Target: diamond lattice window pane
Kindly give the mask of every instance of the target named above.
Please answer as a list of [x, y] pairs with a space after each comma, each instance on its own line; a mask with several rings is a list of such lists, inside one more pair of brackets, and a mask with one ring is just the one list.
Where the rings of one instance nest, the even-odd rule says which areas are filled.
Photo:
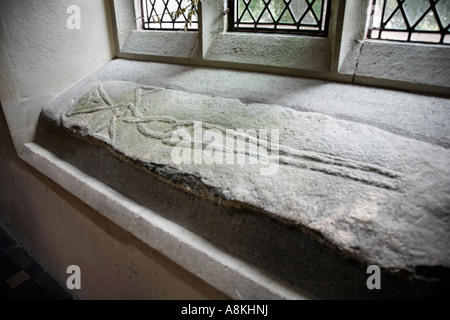
[[296, 20], [299, 20], [306, 11], [308, 9], [308, 5], [306, 1], [304, 0], [292, 0], [290, 4], [290, 8]]
[[424, 13], [429, 7], [429, 0], [417, 0], [409, 1], [407, 0], [403, 5], [406, 15], [411, 26], [415, 26]]
[[430, 10], [426, 15], [420, 22], [415, 29], [419, 31], [439, 31], [440, 29], [434, 13]]
[[444, 28], [448, 30], [450, 26], [450, 0], [446, 0], [448, 1], [443, 1], [439, 2], [436, 6], [441, 23], [442, 24]]
[[449, 30], [450, 18], [450, 0], [376, 0], [374, 6], [371, 28], [369, 32], [369, 38], [375, 39], [392, 40], [414, 42], [426, 42], [444, 44], [450, 44]]
[[305, 34], [326, 35], [330, 0], [230, 0], [230, 6], [231, 10], [230, 29], [234, 31], [254, 31], [277, 32], [285, 32]]
[[[192, 2], [189, 0], [141, 0], [141, 5], [143, 21], [143, 30], [181, 30], [185, 29], [190, 30], [198, 30], [198, 18], [197, 9], [192, 6]], [[188, 23], [189, 19], [188, 18], [191, 14], [191, 22]]]
[[388, 20], [386, 27], [386, 29], [393, 30], [407, 30], [407, 26], [404, 18], [401, 11], [399, 10], [397, 10], [395, 14]]

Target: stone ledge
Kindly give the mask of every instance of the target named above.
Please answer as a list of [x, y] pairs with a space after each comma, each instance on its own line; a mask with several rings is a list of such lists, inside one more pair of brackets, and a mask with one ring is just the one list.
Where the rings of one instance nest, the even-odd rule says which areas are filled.
[[[170, 90], [129, 82], [105, 81], [96, 76], [59, 97], [43, 110], [36, 142], [61, 158], [128, 198], [176, 223], [293, 285], [321, 298], [362, 298], [435, 296], [448, 289], [448, 187], [448, 150], [438, 146], [406, 138], [363, 124], [336, 119], [321, 114], [299, 112], [273, 105], [245, 104], [239, 101]], [[258, 129], [264, 120], [268, 128], [281, 128], [279, 149], [284, 156], [279, 174], [284, 178], [261, 178], [257, 169], [227, 169], [169, 165], [168, 150], [173, 147], [163, 141], [166, 137], [156, 136], [149, 124], [156, 120], [156, 116], [164, 125], [181, 124], [192, 127], [192, 120], [199, 120], [220, 131], [224, 128]], [[372, 263], [382, 266], [384, 291], [367, 291], [365, 268]], [[116, 119], [111, 122], [111, 110], [117, 106], [124, 102], [126, 114], [116, 109]], [[139, 145], [159, 152], [141, 153]], [[100, 107], [100, 116], [92, 118], [94, 108]], [[324, 192], [305, 192], [305, 188], [312, 188]], [[142, 167], [154, 175], [142, 174]], [[208, 199], [189, 195], [186, 186], [190, 192]], [[258, 189], [251, 193], [248, 188]], [[175, 186], [167, 185], [170, 180]]]
[[191, 232], [127, 198], [66, 162], [62, 160], [54, 154], [33, 143], [29, 143], [25, 145], [22, 157], [26, 162], [47, 176], [87, 204], [97, 210], [107, 218], [151, 247], [162, 253], [170, 259], [234, 299], [310, 299], [309, 295], [283, 282], [264, 271], [242, 260], [231, 255]]

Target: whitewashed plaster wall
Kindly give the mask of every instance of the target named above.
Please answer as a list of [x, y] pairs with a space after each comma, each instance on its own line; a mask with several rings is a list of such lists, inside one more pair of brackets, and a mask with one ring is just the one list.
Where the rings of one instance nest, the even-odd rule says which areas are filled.
[[[16, 0], [1, 0], [0, 5], [0, 68], [1, 74], [0, 85], [0, 97], [10, 130], [13, 132], [14, 142], [17, 148], [25, 142], [32, 140], [40, 111], [43, 106], [53, 98], [76, 82], [97, 69], [113, 58], [113, 41], [111, 29], [111, 21], [109, 13], [109, 2], [102, 0], [63, 0], [59, 1], [45, 0], [36, 1]], [[80, 29], [67, 29], [67, 21], [71, 15], [67, 13], [67, 8], [72, 5], [80, 7], [81, 21]]]
[[[99, 220], [95, 211], [87, 206], [47, 178], [27, 165], [17, 156], [24, 143], [33, 141], [40, 111], [44, 105], [75, 83], [99, 68], [115, 56], [109, 2], [105, 0], [0, 0], [0, 97], [3, 113], [0, 123], [0, 224], [12, 234], [64, 286], [67, 265], [78, 264], [82, 271], [82, 289], [71, 293], [77, 298], [85, 299], [188, 298], [221, 298], [221, 294], [159, 254], [142, 245], [127, 233], [104, 220]], [[77, 5], [81, 10], [81, 29], [67, 29], [67, 7]]]

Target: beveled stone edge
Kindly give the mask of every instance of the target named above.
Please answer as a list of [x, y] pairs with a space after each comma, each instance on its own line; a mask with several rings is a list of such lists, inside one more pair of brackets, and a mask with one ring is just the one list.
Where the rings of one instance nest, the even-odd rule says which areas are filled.
[[[314, 298], [308, 294], [286, 283], [282, 280], [224, 251], [197, 235], [127, 198], [63, 160], [59, 158], [49, 151], [34, 143], [26, 143], [20, 158], [100, 213], [109, 220], [130, 233], [143, 242], [215, 288], [234, 299], [274, 299], [301, 300]], [[198, 270], [198, 265], [214, 266], [200, 272]]]

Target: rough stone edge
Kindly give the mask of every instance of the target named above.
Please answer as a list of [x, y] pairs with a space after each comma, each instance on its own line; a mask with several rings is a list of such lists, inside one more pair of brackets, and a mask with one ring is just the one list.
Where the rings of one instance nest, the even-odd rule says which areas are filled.
[[[190, 174], [185, 174], [170, 166], [171, 165], [150, 164], [138, 159], [130, 157], [115, 149], [106, 142], [86, 136], [82, 136], [65, 128], [62, 124], [61, 116], [57, 119], [51, 119], [60, 122], [54, 123], [57, 127], [61, 128], [65, 133], [74, 138], [104, 149], [117, 158], [154, 177], [162, 182], [175, 187], [204, 200], [211, 201], [216, 204], [236, 209], [242, 209], [266, 216], [267, 218], [275, 220], [287, 226], [296, 228], [322, 245], [327, 247], [346, 258], [364, 265], [371, 265], [376, 263], [369, 257], [361, 256], [354, 252], [342, 248], [329, 239], [322, 233], [306, 226], [297, 221], [284, 217], [251, 204], [236, 200], [229, 200], [223, 195], [217, 192], [217, 189], [205, 183], [201, 177]], [[416, 274], [414, 268], [407, 268], [403, 269], [380, 266], [383, 270], [392, 275], [399, 276], [410, 281]], [[60, 108], [61, 112], [72, 105], [77, 103], [82, 97], [90, 92], [98, 85], [105, 82], [101, 81], [90, 85], [72, 99], [70, 105]], [[139, 84], [131, 81], [122, 81], [110, 80], [113, 82], [121, 82], [138, 85]], [[47, 115], [41, 115], [45, 120], [41, 118], [41, 121], [49, 120]], [[196, 93], [191, 93], [194, 95], [200, 95]], [[332, 116], [326, 115], [328, 117], [332, 118]]]
[[[325, 235], [298, 222], [285, 218], [256, 206], [243, 202], [235, 200], [228, 200], [215, 190], [215, 188], [207, 185], [200, 177], [180, 172], [173, 173], [170, 169], [178, 170], [169, 166], [154, 164], [150, 165], [138, 159], [134, 159], [127, 156], [121, 152], [115, 149], [105, 142], [78, 135], [61, 127], [65, 132], [76, 139], [80, 140], [95, 146], [103, 148], [109, 152], [115, 157], [154, 177], [160, 181], [207, 201], [211, 201], [216, 204], [230, 207], [230, 208], [247, 210], [257, 214], [262, 214], [269, 218], [291, 227], [297, 228], [303, 233], [347, 259], [354, 261], [362, 265], [373, 265], [375, 262], [368, 257], [358, 255], [354, 252], [343, 249], [328, 239]], [[382, 270], [395, 277], [399, 277], [409, 281], [419, 280], [432, 281], [432, 279], [426, 279], [429, 277], [419, 275], [415, 267], [411, 267], [403, 269], [397, 268], [392, 268], [380, 265]], [[440, 269], [440, 267], [429, 267], [429, 269]], [[192, 178], [183, 180], [183, 177]], [[420, 269], [423, 266], [416, 266]], [[208, 191], [214, 189], [214, 192]]]
[[[321, 233], [306, 226], [296, 221], [285, 218], [256, 206], [236, 200], [229, 200], [219, 193], [209, 191], [215, 188], [208, 185], [198, 176], [184, 174], [169, 166], [154, 164], [150, 165], [143, 161], [129, 157], [117, 150], [107, 143], [103, 141], [85, 136], [81, 136], [67, 129], [62, 125], [61, 118], [58, 118], [59, 122], [55, 124], [66, 133], [74, 138], [105, 149], [114, 156], [125, 162], [146, 173], [151, 175], [160, 181], [173, 186], [202, 199], [210, 201], [216, 204], [238, 209], [250, 210], [255, 213], [259, 213], [284, 224], [290, 226], [297, 228], [306, 235], [336, 252], [342, 255], [346, 258], [367, 265], [375, 263], [368, 258], [363, 258], [355, 253], [343, 249], [338, 246]], [[402, 270], [383, 267], [383, 269], [389, 273], [400, 275], [407, 278], [414, 274], [412, 270]], [[94, 89], [99, 84], [104, 82], [98, 82], [89, 86], [72, 99], [71, 104], [77, 103], [77, 101]], [[178, 178], [188, 176], [194, 178], [184, 180]], [[117, 81], [132, 84], [138, 84], [131, 81]], [[172, 173], [171, 169], [178, 172], [176, 174]], [[69, 107], [65, 106], [61, 111]], [[48, 121], [48, 116], [44, 116]]]
[[[69, 105], [62, 107], [51, 103], [42, 109], [39, 122], [41, 126], [45, 121], [47, 125], [55, 126], [76, 139], [107, 150], [110, 154], [144, 172], [151, 175], [159, 180], [200, 198], [221, 205], [225, 205], [232, 208], [249, 210], [253, 212], [262, 214], [269, 218], [291, 227], [297, 228], [303, 233], [319, 243], [331, 249], [345, 258], [363, 265], [371, 265], [375, 262], [368, 257], [362, 257], [354, 253], [343, 249], [336, 245], [319, 232], [311, 229], [297, 222], [284, 218], [255, 206], [237, 201], [231, 201], [220, 196], [220, 194], [208, 192], [209, 187], [199, 177], [196, 183], [196, 187], [191, 189], [185, 188], [183, 184], [172, 183], [174, 179], [169, 179], [159, 172], [157, 168], [167, 168], [170, 166], [158, 165], [150, 167], [144, 162], [137, 159], [133, 159], [116, 150], [106, 143], [102, 141], [80, 136], [64, 128], [61, 123], [60, 113], [54, 114], [55, 110], [59, 112], [68, 107]], [[384, 266], [380, 266], [382, 271], [395, 278], [403, 279], [412, 284], [418, 282], [416, 281], [433, 283], [436, 279], [430, 275], [431, 269], [438, 269], [444, 273], [444, 279], [448, 279], [450, 275], [448, 268], [442, 271], [440, 267], [432, 268], [417, 266], [410, 266], [404, 269], [398, 268], [391, 268]], [[71, 98], [70, 104], [76, 103], [81, 98], [97, 86], [105, 82], [121, 82], [133, 84], [140, 84], [130, 80], [106, 79], [96, 79], [77, 91]], [[167, 89], [177, 91], [182, 89]], [[202, 95], [199, 93], [191, 93], [197, 95]], [[330, 114], [325, 116], [333, 118]], [[165, 174], [171, 174], [166, 171]]]
[[[297, 300], [312, 299], [310, 295], [295, 288], [270, 274], [248, 263], [225, 252], [214, 245], [184, 228], [135, 203], [97, 180], [85, 174], [70, 164], [60, 159], [49, 151], [34, 143], [26, 143], [20, 158], [30, 165], [47, 176], [68, 191], [113, 222], [188, 271], [234, 299], [280, 299]], [[206, 266], [214, 266], [201, 272], [197, 271], [199, 264]]]

